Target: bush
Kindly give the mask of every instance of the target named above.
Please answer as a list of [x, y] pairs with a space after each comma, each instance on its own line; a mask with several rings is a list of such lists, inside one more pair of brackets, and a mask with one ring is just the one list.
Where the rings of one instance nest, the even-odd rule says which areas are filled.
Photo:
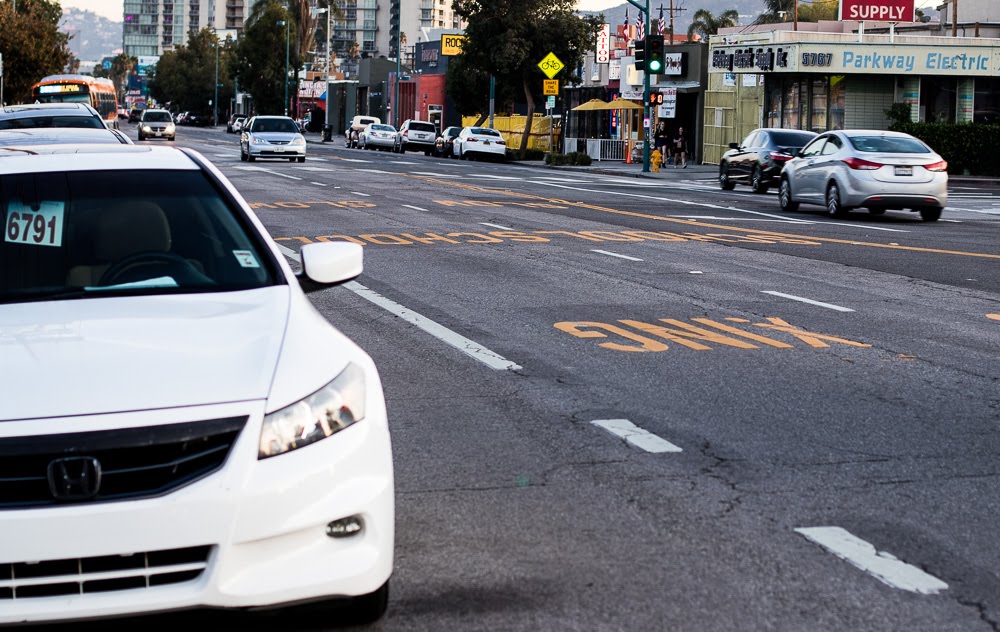
[[508, 159], [514, 161], [539, 161], [545, 159], [545, 152], [537, 149], [527, 149], [523, 151], [517, 150], [510, 150], [508, 153]]
[[560, 166], [564, 165], [583, 166], [590, 166], [592, 162], [590, 156], [584, 153], [576, 152], [572, 152], [567, 154], [546, 154], [545, 161], [547, 165]]
[[909, 134], [922, 140], [945, 159], [949, 164], [948, 172], [953, 175], [970, 175], [1000, 177], [1000, 154], [995, 150], [1000, 144], [1000, 124], [975, 124], [971, 123], [959, 124], [899, 122], [892, 125], [891, 129]]

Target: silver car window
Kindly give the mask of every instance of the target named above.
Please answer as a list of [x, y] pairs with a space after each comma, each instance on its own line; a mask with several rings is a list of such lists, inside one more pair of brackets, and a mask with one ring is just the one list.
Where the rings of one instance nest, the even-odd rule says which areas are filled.
[[825, 143], [827, 137], [823, 136], [818, 138], [804, 148], [801, 153], [801, 157], [809, 157], [819, 155]]
[[883, 136], [848, 136], [853, 147], [859, 152], [872, 153], [896, 153], [919, 154], [931, 153], [930, 149], [916, 138], [893, 136]]
[[842, 147], [841, 141], [835, 136], [829, 136], [821, 152], [822, 155], [831, 155], [837, 153]]

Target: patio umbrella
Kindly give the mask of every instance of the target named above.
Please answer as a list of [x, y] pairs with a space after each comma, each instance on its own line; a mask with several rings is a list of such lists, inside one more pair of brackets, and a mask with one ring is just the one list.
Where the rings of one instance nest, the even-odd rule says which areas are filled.
[[587, 111], [608, 110], [608, 103], [600, 99], [595, 98], [583, 104], [572, 109], [571, 111]]
[[609, 103], [600, 109], [615, 110], [640, 110], [644, 109], [642, 105], [623, 99], [617, 99]]

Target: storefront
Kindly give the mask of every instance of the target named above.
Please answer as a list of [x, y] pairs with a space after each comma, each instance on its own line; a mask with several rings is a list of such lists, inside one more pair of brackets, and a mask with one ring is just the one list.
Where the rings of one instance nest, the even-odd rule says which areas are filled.
[[914, 122], [995, 123], [1000, 119], [1000, 39], [911, 36], [869, 35], [791, 31], [770, 31], [720, 37], [711, 47], [709, 90], [713, 94], [705, 108], [706, 162], [717, 163], [729, 142], [737, 142], [757, 126], [823, 131], [829, 129], [887, 129], [890, 123], [886, 111], [895, 103], [909, 103]]

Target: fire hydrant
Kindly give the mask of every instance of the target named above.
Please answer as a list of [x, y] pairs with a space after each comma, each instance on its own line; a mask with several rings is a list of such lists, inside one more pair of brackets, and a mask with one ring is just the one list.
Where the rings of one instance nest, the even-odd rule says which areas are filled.
[[663, 161], [663, 157], [661, 153], [658, 149], [654, 149], [650, 156], [650, 161], [653, 173], [657, 173], [660, 171], [660, 167]]

